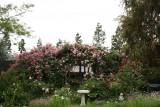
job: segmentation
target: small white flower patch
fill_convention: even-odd
[[[47,88],[45,91],[45,93],[49,93],[49,89]]]
[[[64,97],[64,96],[62,96],[61,98],[63,101]]]

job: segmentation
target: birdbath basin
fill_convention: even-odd
[[[81,105],[80,103],[81,107],[83,105],[85,105],[85,94],[89,93],[89,90],[78,90],[77,92],[81,94],[82,95],[81,98]]]

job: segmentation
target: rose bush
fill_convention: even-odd
[[[97,48],[85,45],[78,45],[80,44],[71,45],[67,44],[63,46],[57,48],[48,44],[45,46],[40,46],[33,49],[29,52],[24,52],[18,55],[17,54],[17,59],[15,63],[11,66],[10,71],[14,70],[18,71],[16,77],[17,80],[22,80],[27,82],[26,87],[35,92],[35,89],[40,89],[36,91],[43,93],[42,88],[47,86],[46,85],[46,84],[50,84],[50,86],[48,86],[49,89],[58,88],[62,87],[67,81],[67,75],[73,65],[79,64],[90,67],[90,66],[94,66],[95,70],[104,70],[105,60],[104,60],[106,56],[106,51],[98,49]],[[24,70],[17,70],[20,69],[19,68]]]
[[[117,82],[121,83],[123,87],[122,86],[122,91],[126,91],[124,92],[128,93],[132,91],[137,91],[144,90],[147,85],[145,79],[144,81],[144,76],[142,74],[143,69],[142,66],[143,66],[142,63],[141,63],[138,61],[132,58],[127,56],[126,58],[122,60],[122,62],[120,66],[120,70],[119,71],[115,77],[117,80]]]
[[[123,58],[121,65],[120,63],[120,68],[119,70],[109,74],[110,75],[106,75],[103,71],[99,72],[97,71],[95,76],[89,79],[86,79],[86,80],[82,86],[81,85],[80,89],[86,89],[90,90],[90,94],[89,92],[88,97],[92,100],[101,99],[106,100],[113,99],[117,99],[121,92],[122,93],[128,94],[132,91],[139,91],[143,90],[146,86],[146,82],[144,80],[143,75],[141,75],[142,70],[142,64],[138,61],[134,60],[133,58],[127,57],[124,60]]]

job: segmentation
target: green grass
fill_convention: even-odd
[[[77,105],[73,105],[70,107],[160,107],[160,97],[158,98],[152,98],[154,99],[150,98],[152,99],[148,98],[141,98],[133,99],[132,101],[128,102],[129,101],[119,102],[107,102],[106,104],[98,105],[94,104],[96,103],[89,103],[84,106]]]
[[[80,106],[80,104],[73,104],[68,107],[72,107],[160,107],[160,95],[155,95],[157,96],[147,96],[139,97],[131,96],[129,100],[127,101],[120,102],[116,101],[117,102],[109,101],[104,104],[97,104],[94,102],[90,103],[92,102],[89,102],[85,105],[84,106]],[[67,105],[68,106],[62,105],[64,106],[51,106],[54,107],[67,107],[69,106]],[[36,105],[33,106],[35,107],[40,107],[40,105],[38,104]],[[43,107],[45,107],[44,104]]]

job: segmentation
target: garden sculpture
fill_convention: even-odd
[[[119,100],[122,101],[124,100],[123,93],[120,93]]]

